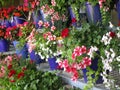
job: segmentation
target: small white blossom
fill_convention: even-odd
[[[41,55],[41,59],[45,59],[45,57]]]
[[[119,39],[120,37],[120,33],[118,31],[117,36]]]
[[[113,28],[113,25],[110,21],[109,23],[109,27],[112,28]]]
[[[49,55],[47,55],[46,58],[49,58]]]
[[[109,53],[106,49],[105,52],[105,54],[108,59],[110,56],[110,51]]]
[[[119,63],[120,61],[120,56],[119,56],[117,57],[116,58],[116,59]]]
[[[109,45],[112,38],[112,36],[111,38],[109,33],[110,32],[106,33],[107,34],[103,35],[101,42],[105,43],[103,44],[105,45]]]
[[[56,42],[53,42],[53,44],[56,44]]]
[[[58,54],[54,53],[52,54],[55,56]]]
[[[96,51],[98,51],[98,48],[95,46],[91,46],[90,51],[89,50],[88,54],[90,57],[91,59],[93,57],[93,53]]]

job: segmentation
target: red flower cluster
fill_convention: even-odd
[[[12,65],[11,64],[9,65],[8,66],[9,71],[11,68],[12,70]]]
[[[79,75],[78,71],[77,70],[77,63],[72,63],[70,66],[67,59],[63,60],[65,61],[61,61],[58,63],[60,68],[64,68],[66,72],[71,73],[73,74],[71,78],[73,79],[71,80],[75,80],[74,81],[78,79]]]
[[[8,77],[11,77],[16,74],[16,71],[13,69],[9,71],[11,72],[8,73]]]
[[[18,6],[14,11],[13,15],[15,16],[19,16],[18,17],[22,15],[21,13],[24,12],[28,12],[29,10],[30,9],[26,6]]]
[[[24,72],[20,72],[17,77],[19,79],[22,77],[24,77]]]
[[[73,62],[70,63],[70,65],[67,59],[66,59],[63,61],[61,61],[58,63],[60,68],[64,68],[65,71],[69,73],[72,73],[73,74],[72,79],[73,80],[77,80],[79,76],[78,70],[83,69],[87,68],[86,67],[91,65],[91,58],[89,58],[87,52],[88,54],[89,49],[88,51],[87,48],[85,46],[79,47],[81,46],[77,46],[74,50],[72,54],[72,56]],[[77,57],[81,57],[81,60],[78,59],[77,61]]]
[[[66,38],[69,34],[69,30],[70,29],[66,28],[62,30],[61,34],[62,38]]]
[[[75,60],[77,56],[79,56],[86,53],[87,51],[86,52],[86,47],[85,46],[79,47],[79,46],[75,48],[73,53],[72,54],[72,59]]]
[[[5,17],[6,19],[10,17],[9,15],[11,15],[13,11],[13,10],[16,8],[12,6],[8,8],[4,8],[0,9],[0,18],[4,19]]]
[[[77,22],[76,18],[72,18],[72,23],[76,23]]]

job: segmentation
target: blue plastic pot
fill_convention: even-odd
[[[11,27],[11,24],[9,20],[6,19],[1,21],[1,25],[7,27],[5,28]]]
[[[25,18],[23,17],[14,16],[11,20],[11,26],[16,26],[18,24],[23,24],[25,22]]]
[[[9,42],[5,39],[1,39],[0,42],[0,52],[5,52],[9,51]]]
[[[76,18],[74,13],[73,12],[71,7],[67,8],[69,9],[70,17],[71,21],[73,18]],[[76,22],[72,22],[72,25],[76,27],[77,25],[77,23]]]
[[[28,58],[28,49],[26,44],[21,48],[18,47],[19,43],[19,41],[13,41],[13,44],[16,50],[16,53],[17,55],[22,57],[23,59]]]
[[[37,13],[35,10],[32,14],[32,17],[35,24],[35,26],[38,30],[38,28],[43,28],[38,25],[39,20],[42,20],[44,22],[45,21],[44,14],[42,10],[38,10]]]
[[[117,12],[118,14],[118,18],[120,22],[120,0],[117,0],[116,5]]]
[[[94,58],[96,59],[92,60],[92,63],[90,67],[92,70],[97,71],[98,67],[98,58]],[[87,69],[82,69],[83,73],[84,81],[86,84],[88,80],[87,78],[87,74],[85,73],[87,73]],[[99,74],[98,79],[96,82],[96,84],[100,84],[103,83],[102,75],[101,77]],[[94,74],[90,77],[94,78],[96,76]]]
[[[56,57],[51,57],[53,58],[48,58],[48,62],[51,70],[55,70],[58,69],[58,63],[56,63]]]
[[[101,17],[100,8],[99,4],[97,4],[94,6],[93,6],[88,2],[86,2],[86,10],[87,16],[89,23],[91,23],[95,24],[99,22],[101,22],[102,18]]]
[[[37,54],[36,55],[34,49],[30,54],[30,59],[32,60],[37,64],[39,64],[45,62],[45,60],[42,60],[40,56]]]

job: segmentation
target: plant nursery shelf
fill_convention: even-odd
[[[64,81],[66,83],[73,86],[73,87],[77,87],[78,88],[83,89],[86,84],[86,82],[85,84],[83,79],[80,79],[77,81],[76,82],[71,80],[71,75],[61,70],[60,71],[56,71],[56,75],[57,75],[61,77],[62,77],[62,78]],[[52,70],[50,70],[48,63],[42,63],[38,65],[37,64],[37,69],[40,70],[44,71],[48,71],[52,72]],[[103,84],[97,84],[96,86],[91,89],[94,90],[109,90],[105,88]],[[11,51],[7,52],[0,52],[0,55],[6,55],[15,54],[15,51]]]
[[[73,86],[73,87],[77,87],[78,88],[83,89],[86,84],[86,82],[85,84],[83,79],[79,79],[79,80],[75,82],[76,81],[72,81],[70,77],[71,77],[71,75],[61,70],[61,71],[56,72],[57,75],[61,77],[62,77],[65,82],[66,83]],[[53,72],[49,69],[49,65],[46,63],[42,63],[39,65],[37,65],[37,69],[40,70],[44,71],[48,71]],[[91,89],[94,90],[109,90],[105,88],[103,84],[97,84],[96,86]]]
[[[83,89],[83,88],[86,84],[86,82],[85,84],[83,79],[79,79],[79,80],[75,82],[76,81],[72,81],[70,77],[71,77],[71,75],[61,70],[59,71],[57,71],[56,74],[61,77],[63,78],[64,82],[68,84],[78,88]],[[37,65],[37,69],[39,70],[46,71],[51,71],[51,72],[53,71],[49,69],[49,67],[48,63],[42,63],[39,65]],[[92,90],[109,90],[107,89],[101,84],[97,84],[96,87],[93,87]],[[15,51],[11,51],[7,52],[0,52],[0,55],[4,55],[15,54]]]
[[[15,51],[10,51],[6,52],[0,52],[0,55],[6,55],[15,54]]]

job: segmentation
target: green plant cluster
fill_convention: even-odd
[[[6,72],[10,70],[7,69],[6,67],[6,71],[5,77],[1,77],[0,80],[0,90],[57,90],[63,86],[63,82],[61,77],[59,77],[53,72],[48,72],[38,71],[36,68],[36,67],[35,63],[30,61],[31,60],[20,60],[16,59],[11,62],[13,62],[12,65],[13,63],[12,67],[16,72],[11,78],[15,80],[14,82],[10,82],[9,77],[8,78],[9,73]],[[20,77],[22,78],[17,78],[17,74],[22,71],[21,70],[21,69],[24,67],[26,68],[24,72],[23,70],[24,75],[22,76]],[[0,58],[3,59],[4,59],[4,57]]]

